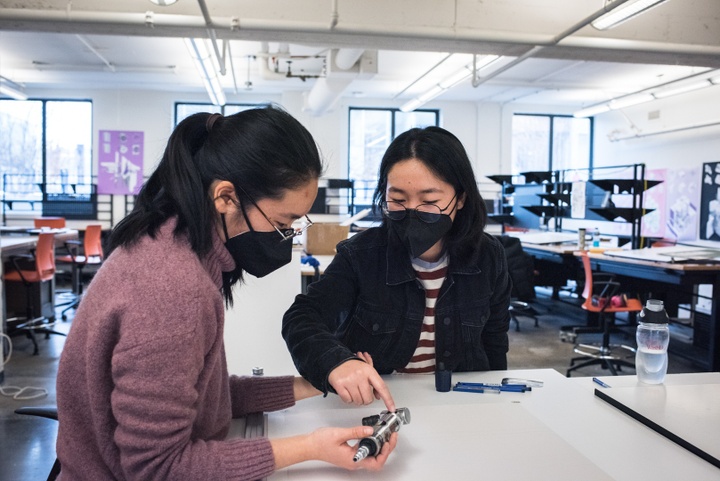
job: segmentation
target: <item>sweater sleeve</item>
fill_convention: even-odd
[[[191,331],[170,334],[161,333],[153,339],[129,349],[115,351],[112,368],[114,385],[111,401],[113,415],[117,423],[114,433],[114,440],[122,470],[127,480],[189,480],[194,479],[217,480],[249,480],[262,478],[271,474],[276,467],[270,441],[265,438],[222,440],[229,424],[229,413],[220,408],[208,413],[207,404],[223,405],[219,401],[201,398],[198,387],[203,385],[202,370],[205,352],[202,333]],[[209,431],[197,433],[199,419],[203,419],[200,428]]]
[[[233,419],[254,412],[269,412],[289,408],[295,404],[293,385],[293,376],[271,377],[248,377],[230,376],[230,388]]]

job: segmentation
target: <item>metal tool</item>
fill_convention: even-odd
[[[373,434],[360,440],[358,450],[353,459],[354,462],[358,462],[370,455],[375,455],[379,454],[385,442],[389,440],[391,434],[398,431],[402,425],[410,423],[410,412],[408,408],[398,408],[394,413],[387,411],[382,411],[380,415],[374,415],[362,419],[363,426],[372,426],[374,430]]]

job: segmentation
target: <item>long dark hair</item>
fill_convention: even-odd
[[[487,207],[478,189],[471,163],[465,150],[459,139],[447,130],[437,127],[411,128],[393,140],[383,156],[379,170],[377,187],[374,193],[374,207],[379,210],[386,194],[388,173],[395,164],[404,160],[415,159],[420,161],[437,176],[454,187],[457,197],[465,196],[463,208],[457,211],[452,227],[445,238],[445,245],[452,259],[472,260],[477,255],[487,220]]]
[[[211,250],[216,218],[215,206],[209,191],[212,181],[225,180],[232,182],[241,204],[249,201],[244,194],[255,200],[281,197],[286,190],[296,188],[307,182],[320,176],[323,168],[316,144],[310,133],[292,116],[277,106],[246,110],[223,118],[220,114],[198,113],[190,116],[179,123],[171,135],[160,163],[140,191],[132,211],[114,227],[109,239],[109,253],[119,246],[130,246],[147,234],[154,238],[160,226],[174,216],[177,220],[174,236],[186,235],[193,251],[202,259]],[[224,274],[223,293],[228,304],[232,304],[231,286],[242,278],[242,270]]]

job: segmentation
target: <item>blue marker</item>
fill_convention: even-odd
[[[601,380],[597,378],[593,377],[592,380],[599,385],[604,388],[610,388],[611,386]]]

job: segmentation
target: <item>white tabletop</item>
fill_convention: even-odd
[[[381,473],[341,470],[322,463],[305,463],[279,471],[270,480],[326,480],[349,479],[398,480],[478,479],[507,480],[529,479],[566,480],[633,480],[645,479],[666,480],[689,479],[698,481],[720,479],[720,470],[596,397],[591,378],[566,378],[553,369],[453,374],[453,381],[499,382],[504,376],[543,380],[544,386],[527,393],[484,394],[459,392],[438,393],[434,390],[434,376],[412,375],[394,375],[385,377],[398,407],[408,407],[413,421],[401,429],[398,446]],[[307,399],[289,410],[268,414],[268,434],[271,438],[305,433],[322,426],[358,426],[362,418],[382,411],[385,407],[379,401],[368,407],[345,406],[335,395]],[[687,381],[682,375],[669,376],[666,385],[709,383],[720,383],[719,374],[693,378]],[[603,378],[609,383],[633,385],[634,377]]]

